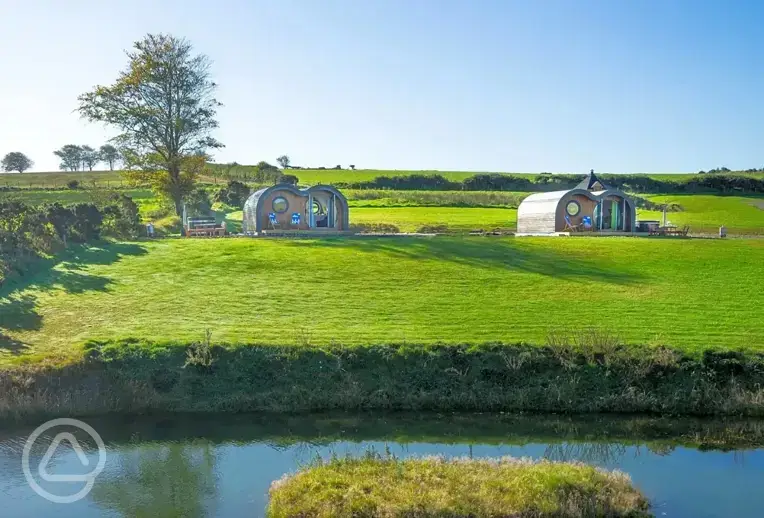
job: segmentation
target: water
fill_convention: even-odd
[[[653,503],[655,515],[678,518],[757,517],[764,515],[764,448],[764,423],[595,417],[577,419],[551,416],[347,416],[280,417],[247,415],[231,416],[210,415],[142,418],[111,417],[85,420],[102,436],[107,448],[105,467],[86,498],[71,504],[53,504],[34,493],[22,473],[21,462],[25,441],[36,426],[0,429],[0,516],[21,517],[213,517],[264,516],[270,483],[319,456],[361,454],[372,448],[402,457],[428,455],[487,457],[513,456],[582,461],[627,472]],[[91,473],[99,458],[95,443],[82,433],[74,433],[91,465],[85,467],[67,442],[62,442],[48,465],[50,474]],[[42,488],[57,495],[74,494],[85,485],[81,482],[46,482],[39,478],[38,466],[59,428],[54,428],[36,441],[30,456],[31,472]]]

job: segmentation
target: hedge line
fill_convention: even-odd
[[[454,190],[477,191],[515,191],[524,192],[566,190],[574,188],[584,177],[580,175],[549,175],[541,174],[530,179],[524,176],[494,173],[474,175],[460,182],[450,180],[440,175],[429,175],[415,174],[403,176],[380,176],[371,181],[353,182],[338,182],[334,184],[342,188],[365,189],[413,190]],[[755,193],[764,193],[764,179],[748,176],[722,175],[698,175],[692,178],[675,181],[659,180],[646,175],[610,175],[604,174],[599,177],[608,185],[622,190],[639,193],[690,193],[703,192],[726,193],[738,192]]]

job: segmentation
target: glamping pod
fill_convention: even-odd
[[[622,191],[609,187],[600,181],[592,171],[583,181],[571,190],[548,192],[532,194],[523,200],[518,208],[517,219],[517,234],[549,234],[561,232],[576,232],[580,231],[630,233],[635,231],[636,210],[634,202]]]
[[[348,205],[346,198],[335,188],[327,185],[318,185],[301,190],[289,184],[280,184],[254,192],[244,204],[242,230],[246,234],[306,232],[345,231],[349,230]]]

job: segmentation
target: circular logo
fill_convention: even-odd
[[[92,489],[96,478],[104,469],[106,461],[106,448],[99,434],[89,425],[79,420],[68,418],[60,418],[46,422],[32,432],[25,444],[22,456],[22,468],[26,479],[31,488],[40,496],[54,503],[72,503],[78,501],[87,496]],[[56,495],[44,490],[33,476],[30,467],[30,453],[35,442],[43,433],[52,428],[60,426],[75,428],[88,434],[95,442],[98,448],[98,461],[94,470],[87,474],[51,474],[48,470],[48,465],[56,450],[63,441],[68,442],[80,461],[85,466],[89,466],[90,462],[75,436],[70,432],[61,432],[57,434],[49,446],[37,469],[40,478],[48,482],[85,482],[84,487],[74,494],[67,496]]]

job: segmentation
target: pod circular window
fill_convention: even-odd
[[[289,206],[288,201],[283,197],[279,196],[274,199],[272,203],[272,208],[274,212],[279,213],[283,213],[287,211]]]
[[[577,216],[580,212],[581,208],[580,204],[576,201],[572,200],[567,203],[566,208],[566,213],[570,216]]]

